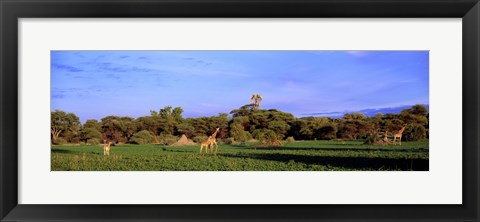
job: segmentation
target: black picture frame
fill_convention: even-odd
[[[0,94],[0,221],[120,221],[286,221],[479,221],[479,188],[479,117],[479,74],[480,6],[477,0],[220,0],[120,0],[116,1],[102,0],[98,1],[90,0],[0,0],[1,57]],[[18,18],[84,18],[161,17],[209,17],[220,18],[233,17],[286,18],[301,17],[308,18],[312,17],[407,18],[462,18],[463,70],[462,82],[463,86],[463,120],[463,204],[459,205],[30,205],[18,204],[18,103]]]

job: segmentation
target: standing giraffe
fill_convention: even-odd
[[[218,143],[216,141],[216,136],[219,131],[219,128],[216,128],[215,132],[209,137],[210,139],[210,144],[209,146],[212,152],[213,152],[213,147],[215,144],[216,148],[215,153],[217,153],[218,149]]]
[[[384,143],[382,144],[386,145],[389,144],[388,137],[388,130],[386,130],[384,134],[383,141]]]
[[[205,148],[205,153],[208,153],[208,148],[210,145],[211,141],[209,141],[213,138],[209,137],[208,138],[208,139],[200,143],[200,155],[202,155],[202,151],[204,146]]]
[[[208,137],[208,139],[200,143],[201,147],[200,145],[200,154],[202,154],[202,151],[205,146],[205,153],[208,153],[208,151],[211,141],[211,137],[212,136]]]
[[[104,148],[103,146],[104,151],[104,155],[110,155],[110,147],[112,143],[113,142],[107,142],[109,143],[105,142],[108,140],[104,140]]]
[[[393,136],[393,144],[395,145],[396,138],[399,138],[399,145],[401,145],[401,140],[404,129],[405,131],[406,123],[400,130],[396,131],[394,131]]]

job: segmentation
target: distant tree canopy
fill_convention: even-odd
[[[251,103],[230,111],[230,116],[226,113],[220,113],[216,116],[191,118],[183,118],[183,109],[179,107],[166,106],[158,111],[150,111],[151,115],[135,118],[123,116],[106,116],[99,121],[95,120],[88,120],[82,125],[75,114],[57,110],[51,112],[51,131],[52,143],[56,144],[65,143],[97,143],[107,140],[117,143],[133,143],[137,144],[154,143],[169,144],[183,134],[190,138],[196,138],[200,140],[212,134],[216,128],[221,128],[216,138],[244,143],[253,138],[265,143],[273,143],[274,139],[283,140],[289,137],[294,140],[364,139],[379,132],[392,132],[400,129],[403,125],[407,124],[402,140],[413,141],[428,138],[428,109],[423,105],[415,105],[410,108],[403,110],[398,114],[383,114],[379,113],[372,117],[368,117],[360,113],[350,113],[344,114],[343,118],[315,117],[308,117],[296,118],[293,114],[273,109],[259,109],[259,101]]]
[[[51,112],[51,130],[52,142],[55,143],[60,137],[67,142],[72,142],[74,143],[79,141],[79,134],[82,126],[80,122],[79,117],[72,113],[67,113],[63,111],[59,110],[54,110],[56,111]]]

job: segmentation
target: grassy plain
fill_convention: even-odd
[[[183,146],[177,147],[158,145],[137,145],[129,144],[112,146],[110,156],[104,156],[102,146],[98,145],[91,146],[81,145],[51,146],[51,171],[58,171],[360,171],[399,170],[429,171],[429,145],[428,140],[414,142],[403,142],[401,146],[364,145],[362,141],[296,141],[280,147],[260,147],[254,148],[252,142],[244,145],[220,145],[217,155],[209,154],[199,155],[199,146]]]

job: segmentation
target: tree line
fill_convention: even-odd
[[[106,116],[99,121],[94,119],[87,120],[84,124],[81,124],[79,118],[73,113],[57,110],[51,112],[51,138],[53,144],[77,143],[98,144],[106,140],[116,143],[146,144],[151,143],[168,145],[174,143],[183,134],[197,142],[205,140],[216,128],[220,128],[217,139],[226,143],[244,143],[252,139],[263,141],[269,141],[272,145],[281,140],[332,140],[336,139],[355,140],[363,139],[369,141],[376,140],[378,133],[394,132],[406,124],[402,139],[406,141],[415,141],[428,138],[429,120],[428,109],[423,105],[415,105],[407,109],[402,110],[399,114],[383,114],[379,113],[371,117],[366,116],[360,113],[347,113],[341,118],[317,117],[308,117],[296,118],[293,114],[274,109],[259,109],[257,104],[252,103],[233,110],[229,113],[221,113],[216,116],[191,118],[183,118],[183,108],[179,107],[166,106],[158,111],[151,111],[149,116],[134,118],[126,116]]]

